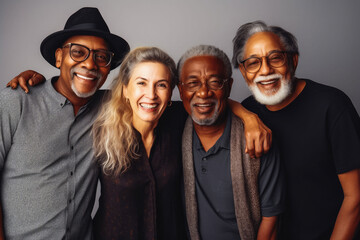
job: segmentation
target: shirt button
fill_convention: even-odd
[[[201,160],[206,161],[208,159],[205,157]]]
[[[202,168],[202,172],[204,173],[208,170],[206,168]]]

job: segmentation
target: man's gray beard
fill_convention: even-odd
[[[279,104],[284,101],[287,97],[293,93],[294,87],[294,77],[290,80],[285,80],[282,75],[280,79],[281,83],[280,87],[275,94],[274,92],[273,94],[274,90],[272,90],[266,91],[272,95],[267,95],[261,92],[255,83],[256,79],[255,79],[253,84],[249,85],[248,86],[253,95],[258,102],[265,105],[270,105],[270,106]]]
[[[72,75],[71,84],[71,88],[77,97],[83,98],[87,98],[94,95],[97,90],[99,85],[102,81],[103,76],[100,72],[96,71],[91,71],[80,69],[76,67],[73,67],[71,70],[71,77]],[[74,76],[75,71],[80,73],[85,71],[90,72],[94,75],[96,75],[98,79],[97,80],[97,84],[92,91],[85,93],[81,93],[76,89],[73,78]]]
[[[95,93],[98,89],[98,87],[100,83],[100,82],[99,80],[96,86],[92,91],[85,93],[81,93],[77,90],[73,81],[72,80],[71,87],[71,88],[76,95],[78,97],[83,98],[87,98],[94,95]]]
[[[219,105],[217,101],[213,101],[215,102],[215,107],[213,115],[211,117],[204,119],[199,119],[195,118],[195,116],[194,112],[193,107],[191,107],[191,112],[192,112],[191,116],[193,121],[197,124],[203,126],[209,126],[214,124],[218,118],[219,116],[219,110],[218,112]],[[191,106],[192,106],[192,102],[190,102]]]

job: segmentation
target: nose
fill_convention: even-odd
[[[156,99],[157,95],[156,91],[156,87],[153,85],[148,85],[147,91],[146,93],[148,98],[151,99]]]
[[[203,81],[201,85],[199,89],[198,89],[196,93],[198,97],[202,98],[206,98],[212,95],[212,91],[209,88],[206,83],[206,81]]]
[[[261,66],[259,70],[259,74],[265,76],[269,75],[273,70],[269,64],[268,65],[267,59],[266,57],[262,57],[262,62]]]
[[[98,69],[98,67],[93,58],[93,54],[94,53],[90,52],[90,56],[84,61],[82,62],[83,66],[85,66],[88,70],[92,70],[96,69],[94,70]]]

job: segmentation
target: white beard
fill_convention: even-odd
[[[91,72],[91,74],[96,75],[98,79],[96,85],[90,92],[82,93],[77,90],[74,83],[74,81],[72,78],[71,84],[71,88],[77,97],[83,98],[87,98],[95,94],[95,93],[98,89],[99,85],[102,81],[103,76],[99,71],[95,71],[85,70],[81,68],[75,66],[71,68],[71,76],[73,77],[75,72],[86,74],[86,72]]]
[[[262,76],[255,78],[254,83],[248,86],[253,95],[258,102],[265,105],[276,105],[284,101],[288,96],[292,94],[294,87],[294,79],[286,80],[282,75],[278,74],[273,74],[271,75],[263,77],[264,76]],[[275,90],[269,90],[264,93],[260,91],[256,83],[260,81],[274,79],[276,78],[280,78],[281,83],[280,87],[277,91]]]
[[[98,89],[98,87],[100,83],[100,80],[97,84],[92,91],[85,93],[81,93],[77,90],[73,81],[72,80],[71,87],[71,88],[76,95],[78,97],[83,98],[87,98],[95,94],[95,93]]]
[[[190,104],[191,108],[191,112],[192,112],[191,116],[193,121],[197,124],[203,126],[210,126],[214,124],[217,120],[219,116],[219,105],[217,101],[216,100],[212,101],[215,103],[215,107],[213,115],[208,118],[204,119],[200,119],[196,117],[194,111],[195,111],[193,105],[193,100],[191,100]]]

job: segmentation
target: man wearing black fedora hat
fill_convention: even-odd
[[[129,45],[124,39],[111,33],[97,8],[82,8],[69,17],[63,30],[53,33],[43,40],[40,49],[43,56],[50,64],[60,69],[60,75],[51,79],[28,94],[19,91],[15,93],[5,88],[0,94],[0,164],[1,178],[0,189],[3,227],[5,239],[92,239],[91,222],[91,213],[94,201],[98,174],[96,164],[93,160],[92,141],[90,134],[92,123],[98,111],[104,91],[98,91],[106,79],[109,72],[120,64],[123,57],[129,50]]]

